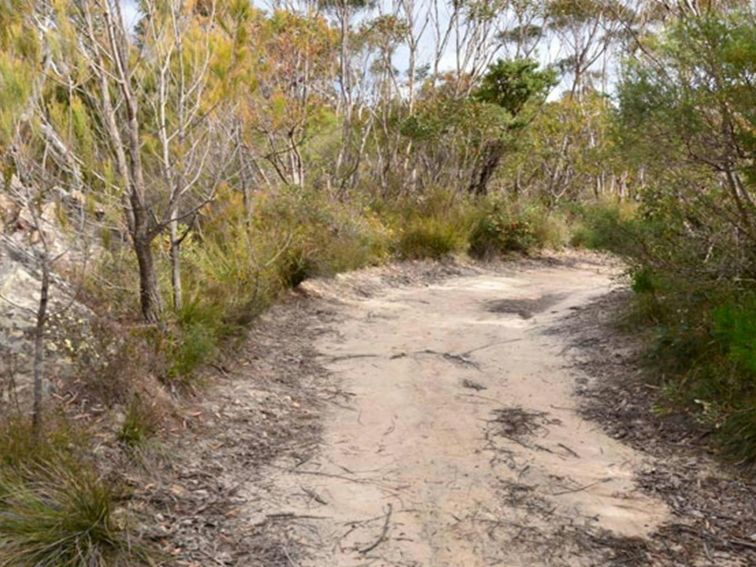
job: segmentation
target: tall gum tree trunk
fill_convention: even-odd
[[[139,270],[140,302],[142,314],[146,322],[151,323],[159,323],[162,310],[162,305],[157,280],[153,255],[151,245],[151,240],[145,235],[140,236],[136,235],[133,242]]]

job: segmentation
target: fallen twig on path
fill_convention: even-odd
[[[612,479],[607,477],[607,478],[602,479],[574,489],[571,489],[550,493],[551,496],[557,496],[567,494],[580,492],[597,485],[611,481]]]
[[[569,448],[569,447],[562,443],[558,443],[557,445],[565,450],[572,455],[577,458],[580,458],[578,454],[573,450]]]
[[[393,508],[391,503],[388,503],[388,509],[385,518],[385,520],[382,531],[378,539],[372,544],[364,549],[358,550],[360,554],[365,554],[373,550],[385,540],[388,532],[390,520]]]

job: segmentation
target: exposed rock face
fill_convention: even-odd
[[[34,333],[41,289],[41,281],[37,256],[40,251],[40,234],[36,227],[41,226],[52,257],[65,252],[67,244],[63,233],[55,222],[55,211],[53,202],[42,209],[40,223],[6,194],[0,193],[0,403],[5,404],[19,400],[23,401],[29,396],[31,389],[31,367]],[[58,277],[53,277],[50,288],[49,314],[68,308],[80,310],[81,306],[72,304],[70,291],[64,281]],[[57,373],[62,369],[60,357],[50,357],[50,370]],[[55,352],[55,346],[50,341],[47,346],[51,354]]]
[[[7,244],[0,242],[0,382],[3,402],[10,402],[15,394],[25,398],[30,386],[29,382],[33,330],[35,325],[35,313],[39,298],[40,281],[20,260],[14,259]]]

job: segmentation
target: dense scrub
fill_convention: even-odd
[[[578,241],[592,247],[611,251],[628,260],[630,283],[636,295],[630,311],[624,316],[626,324],[637,329],[652,328],[653,336],[648,353],[648,360],[652,374],[663,385],[666,401],[674,407],[690,411],[714,429],[727,451],[736,461],[752,465],[756,456],[756,329],[755,291],[752,279],[728,281],[717,270],[709,273],[705,261],[706,251],[693,251],[688,237],[670,241],[669,218],[663,222],[644,217],[642,211],[628,214],[615,206],[589,208],[585,213],[586,224],[575,234]]]
[[[657,334],[650,356],[671,400],[690,409],[714,427],[728,451],[736,460],[753,466],[756,461],[756,213],[754,201],[754,105],[756,93],[748,81],[753,77],[756,46],[752,14],[737,11],[732,14],[709,13],[672,24],[652,48],[654,59],[629,64],[620,87],[617,123],[619,142],[629,158],[648,169],[649,181],[640,194],[635,211],[613,207],[589,207],[586,212],[589,228],[583,239],[588,244],[609,249],[628,259],[636,299],[633,316],[638,324],[650,325]]]

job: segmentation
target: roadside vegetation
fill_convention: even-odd
[[[656,2],[625,3],[596,1],[454,2],[408,0],[388,11],[368,2],[301,3],[288,10],[263,11],[245,0],[141,0],[136,22],[125,22],[122,1],[37,2],[10,0],[0,4],[0,139],[2,243],[40,282],[28,332],[32,350],[4,353],[0,488],[0,565],[131,565],[147,559],[148,551],[132,541],[125,497],[92,453],[93,437],[84,426],[74,439],[57,439],[73,416],[84,424],[111,415],[107,445],[132,456],[151,444],[180,412],[180,398],[203,387],[201,369],[237,340],[269,305],[306,279],[398,260],[438,259],[466,255],[485,260],[574,245],[611,251],[626,259],[634,291],[633,324],[656,333],[648,355],[670,406],[692,412],[712,426],[728,455],[748,466],[756,461],[756,268],[754,14],[748,2],[683,3],[666,11]],[[75,301],[54,305],[48,298],[62,277]],[[25,399],[11,392],[24,375],[29,382]],[[551,41],[561,46],[558,58],[548,62]]]
[[[669,26],[653,45],[652,59],[630,62],[620,85],[616,120],[617,138],[625,160],[642,165],[649,181],[632,208],[589,206],[585,209],[585,244],[613,251],[629,261],[632,289],[637,293],[631,316],[637,325],[653,328],[656,336],[648,355],[655,375],[659,376],[668,402],[692,411],[713,428],[728,453],[738,462],[752,467],[756,461],[756,234],[754,109],[756,90],[753,86],[755,45],[753,17],[741,12],[726,14],[708,11],[697,17],[683,19]]]

